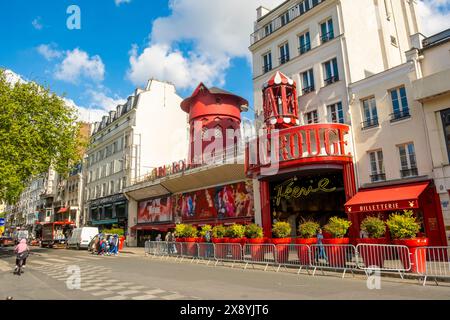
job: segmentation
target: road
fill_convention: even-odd
[[[33,248],[24,273],[21,277],[13,275],[14,256],[11,248],[0,248],[0,300],[10,296],[16,299],[33,300],[37,299],[51,300],[180,300],[277,300],[344,299],[348,300],[373,299],[450,299],[450,283],[444,283],[437,287],[432,282],[424,288],[417,281],[383,277],[380,290],[369,290],[365,277],[348,275],[342,280],[338,274],[329,274],[312,276],[302,272],[299,276],[293,272],[280,272],[246,269],[241,267],[219,266],[192,263],[188,261],[162,260],[146,257],[142,254],[122,254],[117,257],[94,256],[85,251]]]

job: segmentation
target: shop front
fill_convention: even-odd
[[[90,225],[97,227],[101,230],[106,229],[110,229],[116,227],[127,230],[127,224],[128,206],[126,197],[121,194],[107,197],[88,202],[89,209]]]
[[[285,221],[291,223],[292,237],[296,237],[296,231],[300,222],[306,220],[314,220],[324,226],[330,217],[337,216],[352,219],[345,211],[344,205],[356,192],[353,164],[353,159],[349,137],[350,126],[342,124],[311,124],[313,125],[297,126],[268,133],[266,137],[259,137],[257,141],[252,142],[247,146],[246,159],[246,171],[249,176],[258,180],[260,188],[260,202],[262,226],[266,237],[271,237],[272,224],[277,221]],[[350,229],[350,236],[356,236],[356,229]]]
[[[407,210],[412,210],[414,215],[421,224],[421,228],[419,236],[428,238],[428,245],[433,246],[446,246],[447,244],[445,229],[439,198],[432,180],[421,181],[385,186],[362,189],[350,200],[345,205],[345,210],[355,223],[358,233],[361,222],[368,216],[375,216],[379,217],[383,220],[387,220],[390,214]],[[390,241],[390,235],[388,230],[385,235]]]

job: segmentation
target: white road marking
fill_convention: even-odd
[[[159,289],[153,289],[155,290],[146,291],[144,292],[150,295],[158,294],[163,293],[167,292],[166,291]]]
[[[150,300],[155,299],[158,297],[151,295],[142,295],[144,296],[140,296],[132,297],[133,300]]]
[[[125,295],[123,296],[137,294],[140,292],[136,290],[127,290],[129,291],[125,291],[117,292],[121,295]]]
[[[115,297],[116,293],[112,291],[101,291],[103,290],[102,288],[99,292],[95,292],[91,293],[91,295],[98,296],[113,295],[114,295]]]
[[[185,298],[184,296],[177,294],[170,294],[172,295],[163,296],[160,298],[167,300],[173,300],[178,299]]]

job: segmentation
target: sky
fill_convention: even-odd
[[[81,0],[42,0],[38,1],[20,0],[1,0],[0,8],[0,68],[10,69],[24,79],[46,85],[59,95],[64,96],[68,103],[79,107],[81,119],[87,121],[98,121],[107,112],[126,100],[137,87],[143,88],[150,78],[172,82],[181,97],[187,98],[201,81],[208,86],[217,86],[246,98],[250,103],[250,110],[245,116],[253,118],[253,99],[251,57],[248,48],[258,5],[273,8],[284,1],[280,0]],[[418,6],[424,34],[428,36],[450,27],[450,0],[420,0]]]

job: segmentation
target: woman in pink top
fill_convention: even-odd
[[[29,250],[26,239],[22,239],[19,244],[15,247],[14,251],[16,254],[16,270],[14,271],[18,271],[20,267],[20,262],[22,259],[22,263],[21,267],[24,268],[26,264],[26,260],[28,256]]]

